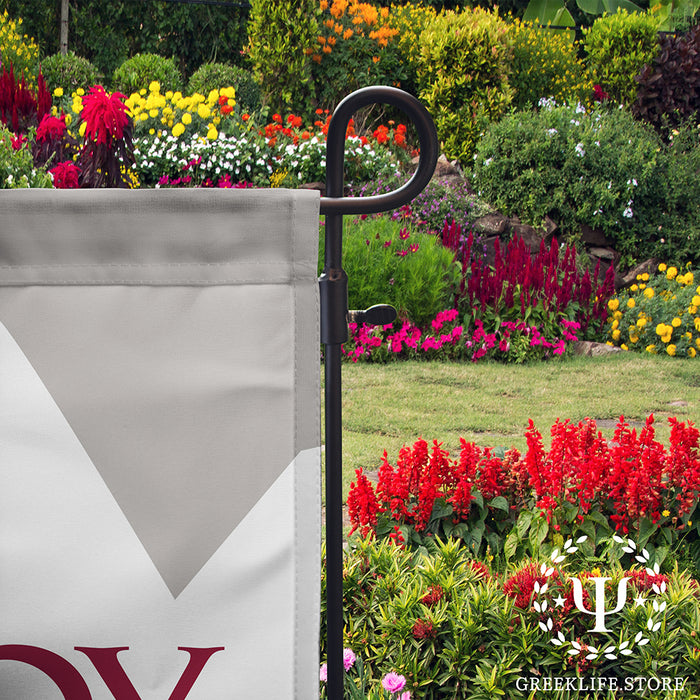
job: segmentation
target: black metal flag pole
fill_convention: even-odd
[[[344,696],[343,639],[343,613],[342,466],[341,345],[347,340],[348,280],[342,265],[342,243],[343,215],[376,213],[397,208],[411,201],[424,189],[433,175],[438,156],[438,142],[434,124],[428,112],[416,98],[394,87],[377,86],[360,89],[340,102],[333,114],[327,134],[326,196],[321,198],[320,211],[326,217],[324,270],[319,280],[321,312],[321,341],[324,345],[325,384],[326,547],[327,667],[327,695],[330,700],[342,700]],[[416,128],[420,147],[420,158],[416,172],[405,185],[387,194],[361,198],[344,197],[344,155],[346,130],[352,116],[357,110],[375,103],[392,105],[405,112]],[[360,313],[358,320],[376,324],[385,324],[394,320],[395,312],[391,307],[377,306]]]

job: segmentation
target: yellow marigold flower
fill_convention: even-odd
[[[630,288],[631,291],[638,291],[639,288],[637,284],[633,284]]]
[[[173,136],[177,138],[182,135],[185,131],[185,125],[181,122],[179,122],[173,126],[172,131]]]
[[[627,345],[623,343],[620,347],[621,347],[621,349],[625,351],[629,350],[628,346]]]
[[[646,298],[651,299],[654,295],[654,289],[651,287],[647,287],[644,291],[644,295]]]
[[[353,36],[354,32],[351,28],[347,28],[344,32],[342,37],[346,40],[350,39]]]
[[[218,136],[218,132],[214,124],[210,124],[208,130],[206,137],[207,139],[211,141],[216,140]]]
[[[606,345],[611,346],[612,346],[615,344],[611,341],[606,341]]]
[[[666,272],[666,276],[668,280],[671,280],[675,278],[678,272],[676,267],[669,267]]]
[[[612,330],[616,330],[619,326],[619,320],[616,318],[615,317],[612,323]]]
[[[78,88],[75,94],[82,97],[85,93],[84,89],[82,88]]]
[[[627,307],[630,308],[634,308],[635,306],[635,302],[634,298],[630,298],[627,302]]]
[[[700,294],[697,294],[693,296],[691,301],[692,305],[696,306],[700,306]]]
[[[188,125],[192,122],[192,115],[188,112],[186,112],[182,114],[181,120],[183,124]]]
[[[159,113],[159,110],[154,108],[154,109],[149,110],[148,114],[149,114],[150,117],[153,118],[157,117]]]
[[[640,329],[644,327],[647,323],[647,319],[644,317],[642,317],[637,320],[636,325]]]
[[[639,340],[639,336],[635,334],[630,334],[630,335],[629,339],[631,343],[636,344]]]
[[[53,92],[53,96],[58,97],[62,97],[64,93],[63,88],[61,87],[57,87]]]
[[[619,300],[617,299],[613,299],[609,300],[608,305],[609,310],[614,311],[618,309],[619,305]]]
[[[696,357],[697,354],[695,348],[691,347],[689,347],[687,351],[688,356],[692,358]]]
[[[686,282],[684,282],[688,285],[692,284],[694,281],[694,276],[692,271],[688,271],[685,275]]]
[[[655,330],[656,334],[660,336],[664,335],[666,332],[666,324],[662,323],[660,323],[656,326]]]
[[[213,104],[218,101],[220,94],[219,96],[219,91],[216,89],[212,89],[209,93],[207,99],[208,104]]]
[[[87,124],[86,122],[82,122],[80,125],[79,129],[79,133],[81,137],[84,137],[85,135]]]
[[[644,283],[640,283],[639,288],[640,290],[644,290],[646,288],[646,284]]]
[[[145,121],[149,118],[149,114],[146,112],[142,112],[139,114],[139,118],[141,121]]]
[[[619,340],[621,335],[621,331],[618,329],[617,329],[612,332],[612,337],[614,341],[618,341]]]
[[[617,320],[621,319],[623,315],[621,311],[617,310],[613,315],[613,318]]]
[[[668,517],[670,515],[670,511],[668,509],[664,509],[662,512],[662,516],[664,517]]]
[[[673,344],[669,344],[666,349],[667,354],[670,356],[675,356],[676,352],[676,346]]]
[[[197,112],[199,116],[203,119],[209,118],[211,111],[209,107],[206,104],[200,103],[197,108]]]
[[[646,352],[647,352],[651,354],[657,354],[656,346],[654,344],[650,344],[645,348]]]
[[[649,274],[650,273],[643,273],[641,277],[642,277],[642,281],[648,281],[650,277]]]
[[[667,268],[666,264],[662,263],[661,262],[658,266],[659,273],[660,272],[665,272]]]
[[[676,317],[675,316],[672,320],[671,325],[675,328],[679,328],[682,324],[682,322],[680,318]]]
[[[325,11],[328,7],[328,3],[327,0],[320,0],[320,7],[321,11]]]
[[[158,81],[154,80],[149,85],[149,92],[154,93],[159,93],[160,91],[160,84]]]

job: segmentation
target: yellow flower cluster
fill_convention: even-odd
[[[686,267],[686,273],[679,273],[678,268],[661,263],[658,267],[658,273],[653,278],[647,273],[639,274],[629,290],[608,301],[609,344],[618,345],[625,350],[643,350],[651,354],[662,352],[670,356],[696,357],[700,349],[700,286],[695,287],[695,273]]]
[[[416,64],[421,53],[420,36],[423,30],[436,17],[436,10],[432,7],[408,3],[404,5],[391,5],[390,18],[391,16],[391,26],[398,30],[397,41],[401,53],[409,63]]]
[[[134,129],[135,135],[146,133],[153,134],[169,131],[174,137],[178,138],[188,131],[194,134],[202,134],[209,140],[217,139],[222,119],[233,113],[236,104],[234,87],[225,87],[218,90],[212,90],[207,96],[197,93],[186,97],[180,92],[167,91],[163,94],[157,81],[153,81],[149,86],[148,91],[142,90],[129,96],[125,103],[134,121]]]
[[[516,19],[508,28],[513,41],[513,52],[511,84],[515,91],[514,103],[519,107],[536,106],[540,98],[551,97],[558,101],[586,102],[593,89],[593,83],[586,70],[584,62],[579,58],[579,47],[572,32],[535,27],[532,23]]]
[[[11,63],[16,79],[24,74],[27,85],[34,87],[36,81],[39,58],[39,47],[33,39],[22,33],[22,19],[12,20],[6,10],[0,17],[0,57],[3,65],[8,71]]]

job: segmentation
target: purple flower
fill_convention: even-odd
[[[352,650],[346,647],[343,652],[343,659],[344,667],[345,671],[349,671],[354,664],[356,659],[356,657]]]
[[[406,684],[406,680],[404,676],[391,672],[382,679],[382,686],[388,693],[397,693],[403,690]]]

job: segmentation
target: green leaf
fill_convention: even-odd
[[[504,554],[507,560],[509,560],[513,558],[516,552],[519,541],[518,535],[516,530],[512,530],[507,537],[504,544]]]
[[[555,19],[561,15],[562,11],[566,10],[563,0],[530,0],[523,16],[523,21],[529,21],[545,25],[549,22],[555,25]]]
[[[638,12],[642,12],[642,8],[629,0],[602,0],[606,12],[612,14],[616,14],[619,9],[624,9],[631,13]]]
[[[533,518],[533,513],[530,511],[522,511],[518,518],[516,526],[517,535],[520,539],[524,539],[527,532],[532,522]]]
[[[602,0],[576,0],[578,7],[584,12],[591,15],[601,15],[604,11],[604,6]]]
[[[638,547],[644,547],[652,536],[658,530],[658,526],[646,517],[641,520],[637,542]]]
[[[494,508],[505,512],[509,512],[509,505],[505,497],[501,496],[495,496],[489,503],[490,506]]]
[[[545,517],[538,517],[537,522],[530,528],[529,539],[533,553],[539,551],[540,546],[545,539],[548,533],[549,525]]]

